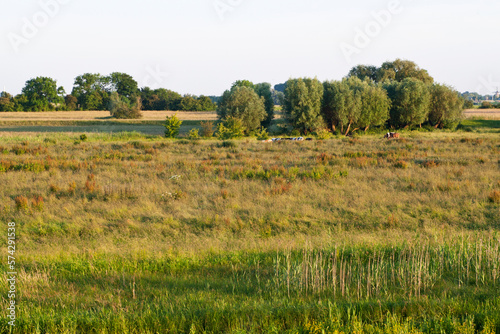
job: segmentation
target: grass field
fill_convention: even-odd
[[[260,143],[253,139],[223,142],[214,140],[167,140],[137,129],[158,126],[154,124],[128,124],[136,132],[92,131],[99,124],[88,124],[87,140],[80,140],[80,131],[58,131],[45,126],[64,126],[61,120],[33,124],[30,132],[21,121],[14,130],[0,132],[0,196],[1,246],[6,249],[7,221],[17,222],[18,319],[15,333],[500,333],[500,121],[473,119],[464,121],[460,131],[402,132],[402,140],[386,141],[375,135],[307,142]],[[2,285],[0,306],[7,309],[7,287]],[[8,333],[11,328],[2,312],[0,332]],[[7,267],[5,261],[0,264],[6,280]],[[195,126],[199,120],[189,120],[186,126]]]
[[[491,119],[500,120],[500,109],[469,109],[464,111],[464,114],[466,118],[477,117],[484,119]]]

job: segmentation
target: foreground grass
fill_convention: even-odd
[[[494,333],[500,331],[500,300],[498,296],[500,207],[499,146],[497,133],[473,132],[450,133],[406,133],[402,141],[384,141],[374,136],[313,142],[268,144],[247,140],[235,142],[197,141],[169,141],[139,134],[89,134],[86,142],[68,134],[3,135],[0,150],[0,180],[5,190],[0,194],[0,220],[18,222],[19,319],[18,333],[88,332],[99,333],[240,333],[247,332],[334,333]],[[0,330],[9,331],[6,318],[0,319]]]

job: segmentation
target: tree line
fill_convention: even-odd
[[[412,61],[398,59],[392,62],[386,62],[380,67],[360,65],[353,68],[343,80],[321,82],[316,79],[306,78],[290,79],[283,85],[274,87],[284,91],[284,113],[289,126],[303,134],[307,134],[324,129],[346,135],[357,130],[367,131],[370,127],[385,127],[397,129],[420,126],[426,124],[439,128],[455,128],[461,119],[465,101],[461,94],[448,85],[436,83],[426,70],[420,68]],[[246,81],[238,81],[231,88],[225,92],[217,108],[219,119],[224,121],[229,118],[239,120],[247,133],[258,131],[262,127],[268,127],[274,116],[273,96],[269,84],[256,85]]]
[[[162,88],[154,89],[147,87],[139,89],[137,81],[131,76],[125,73],[114,72],[107,76],[99,74],[86,73],[75,78],[71,94],[66,94],[64,88],[58,85],[54,79],[47,77],[39,77],[28,80],[23,88],[22,93],[14,96],[6,92],[0,93],[0,111],[42,111],[65,110],[109,110],[117,103],[116,94],[121,104],[131,107],[140,103],[140,109],[145,110],[203,111],[212,111],[216,110],[216,104],[207,96],[182,95],[176,92]]]

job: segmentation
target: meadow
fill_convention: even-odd
[[[0,318],[0,333],[35,333],[500,333],[500,120],[474,118],[464,121],[459,131],[403,131],[401,140],[384,140],[379,133],[307,142],[262,143],[252,138],[233,141],[165,139],[140,127],[159,127],[154,119],[128,125],[136,132],[82,130],[79,120],[52,120],[48,123],[2,123],[0,135],[0,212],[2,249],[6,249],[7,221],[17,222],[18,318],[13,332],[4,315]],[[7,309],[7,286],[0,286],[0,308]],[[46,126],[69,127],[71,131],[57,131]],[[199,120],[187,120],[186,127],[196,127]],[[0,266],[5,280],[7,269],[5,260]],[[86,123],[89,128],[100,124]]]

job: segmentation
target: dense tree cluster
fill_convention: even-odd
[[[434,79],[412,61],[398,59],[391,62],[385,62],[380,67],[364,65],[359,65],[351,69],[348,75],[342,80],[321,82],[316,79],[304,78],[292,79],[273,87],[268,83],[255,84],[247,80],[236,81],[221,97],[183,95],[165,88],[153,89],[147,87],[139,88],[137,82],[129,74],[116,72],[106,75],[87,73],[76,77],[71,94],[66,95],[64,89],[57,86],[55,79],[40,77],[28,80],[20,95],[13,96],[5,92],[0,93],[0,111],[88,110],[108,110],[117,118],[140,118],[140,110],[209,111],[216,110],[220,120],[234,119],[240,123],[247,134],[270,126],[274,117],[275,105],[283,105],[286,119],[294,129],[306,134],[326,128],[346,135],[358,129],[367,130],[372,127],[406,128],[427,124],[440,128],[457,126],[465,106],[470,106],[471,93],[465,96],[446,85],[434,83]]]
[[[137,81],[131,76],[125,73],[115,72],[106,76],[96,73],[86,73],[75,78],[72,93],[67,95],[62,87],[58,87],[56,81],[47,77],[38,77],[27,81],[20,95],[14,96],[5,92],[0,93],[0,111],[41,111],[64,110],[110,110],[110,106],[126,106],[133,110],[140,104],[143,110],[208,111],[216,110],[216,105],[210,98],[205,96],[181,95],[175,92],[162,88],[153,90],[148,87],[139,89]],[[120,102],[116,99],[115,93],[119,96]]]
[[[424,70],[419,68],[414,62],[399,59],[393,62],[386,62],[380,67],[360,65],[353,68],[344,80],[324,82],[321,90],[318,79],[290,79],[285,86],[285,112],[289,123],[304,134],[322,128],[322,122],[332,130],[347,134],[358,129],[366,130],[371,127],[384,126],[395,128],[402,128],[420,126],[425,123],[441,128],[446,127],[454,128],[460,120],[465,103],[463,97],[451,87],[434,83],[434,79]]]

